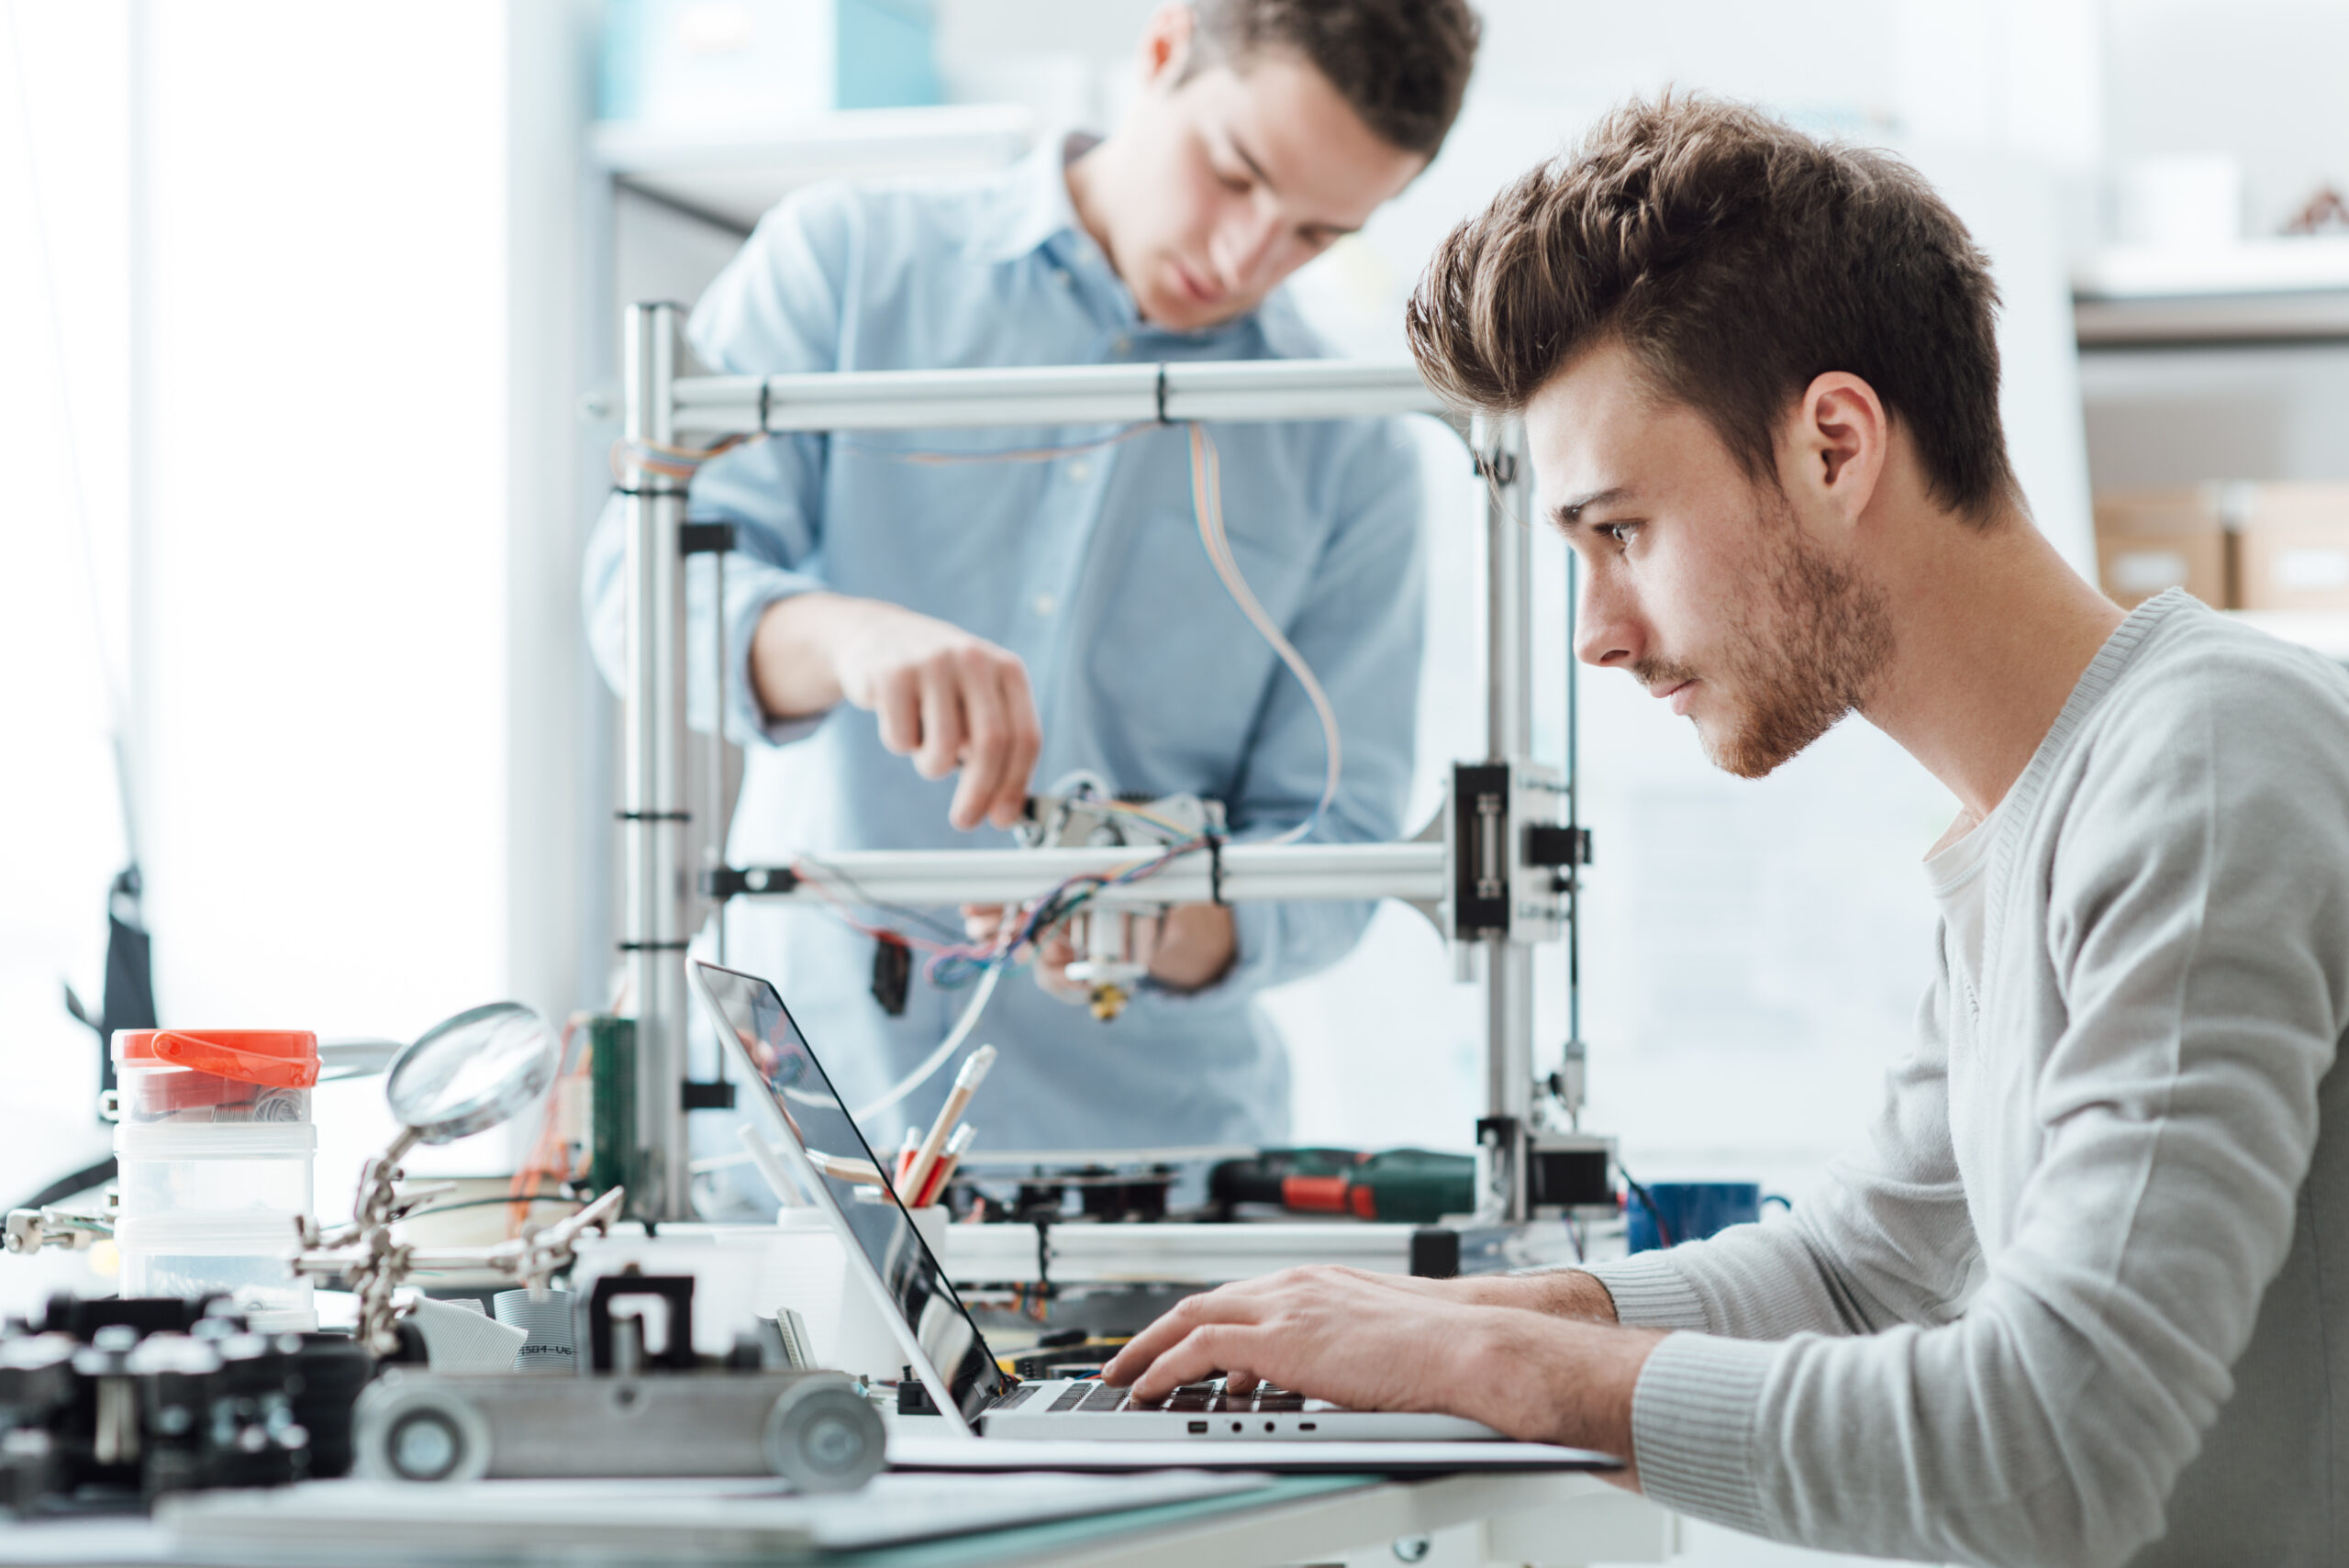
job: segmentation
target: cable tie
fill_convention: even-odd
[[[1155,391],[1156,419],[1159,424],[1163,425],[1170,423],[1167,414],[1168,383],[1168,364],[1163,361],[1156,363]]]
[[[688,490],[662,488],[641,488],[615,484],[612,488],[612,494],[632,497],[688,499],[690,494]]]
[[[1210,862],[1210,902],[1217,906],[1226,906],[1222,887],[1223,870],[1221,857],[1223,840],[1221,835],[1209,831],[1204,835]]]
[[[758,406],[759,431],[763,436],[771,433],[769,427],[771,390],[769,380],[763,376],[760,383]]]
[[[625,952],[635,951],[685,951],[689,945],[685,940],[637,942],[623,940],[617,944],[618,951]]]
[[[615,819],[621,821],[640,821],[660,822],[663,821],[686,822],[692,819],[690,812],[682,811],[661,811],[633,812],[623,809],[614,811]]]

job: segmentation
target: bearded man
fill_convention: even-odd
[[[1868,1553],[2003,1564],[2339,1563],[2349,1557],[2349,1090],[2334,1062],[2349,1017],[2349,676],[2331,662],[2226,620],[2176,590],[2125,614],[2069,569],[2031,521],[2004,450],[1990,274],[1958,219],[1911,171],[1888,157],[1820,144],[1748,109],[1691,97],[1621,109],[1574,155],[1531,172],[1446,240],[1409,308],[1422,369],[1464,405],[1524,416],[1544,507],[1585,562],[1578,657],[1628,673],[1693,724],[1713,761],[1741,776],[1766,774],[1852,711],[1883,729],[1954,792],[1962,808],[1924,867],[1942,913],[1932,985],[1871,1131],[1792,1218],[1584,1270],[1442,1284],[1305,1270],[1194,1297],[1125,1348],[1105,1374],[1145,1400],[1218,1368],[1360,1407],[1451,1410],[1520,1437],[1607,1449],[1632,1461],[1631,1483],[1675,1509],[1785,1540]]]

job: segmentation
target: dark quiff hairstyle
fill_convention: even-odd
[[[1269,52],[1287,52],[1316,67],[1374,133],[1393,147],[1433,157],[1458,115],[1473,66],[1481,28],[1477,14],[1463,0],[1196,0],[1193,51],[1185,77],[1219,62],[1239,65]]]
[[[1517,412],[1570,360],[1600,340],[1621,341],[1658,393],[1701,414],[1754,481],[1777,484],[1774,433],[1815,376],[1838,370],[1866,380],[1912,441],[1933,500],[1980,523],[2021,496],[2008,461],[1998,407],[1998,296],[1986,260],[1960,221],[1916,172],[1888,154],[1820,143],[1753,109],[1701,95],[1631,101],[1598,124],[1577,149],[1525,174],[1442,242],[1407,306],[1407,335],[1424,376],[1453,402],[1496,412]]]

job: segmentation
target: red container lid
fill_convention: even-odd
[[[117,1030],[113,1038],[113,1055],[117,1062],[153,1062],[194,1070],[237,1081],[277,1087],[306,1088],[316,1084],[320,1071],[317,1035],[306,1030],[206,1029]]]

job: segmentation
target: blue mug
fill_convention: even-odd
[[[1643,1187],[1632,1185],[1626,1197],[1627,1244],[1632,1253],[1708,1237],[1732,1225],[1757,1221],[1763,1205],[1776,1203],[1791,1207],[1790,1200],[1777,1195],[1764,1195],[1757,1183],[1658,1183]]]

